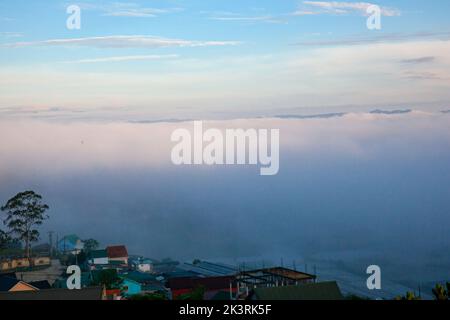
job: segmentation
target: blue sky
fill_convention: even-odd
[[[187,108],[194,109],[202,115],[231,112],[269,113],[284,108],[368,105],[445,105],[450,98],[448,93],[449,77],[447,70],[450,62],[445,53],[449,49],[450,21],[447,16],[450,6],[449,1],[373,1],[382,8],[382,30],[367,30],[365,10],[370,3],[353,1],[342,2],[273,0],[203,1],[163,0],[123,2],[106,1],[84,2],[46,1],[1,1],[0,6],[0,65],[1,71],[0,108],[61,108],[69,110],[76,108],[132,108],[136,115],[144,113],[172,116]],[[66,7],[75,3],[81,7],[81,30],[66,29]]]

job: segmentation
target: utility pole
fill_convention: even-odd
[[[53,233],[54,233],[53,231],[49,231],[48,233],[49,239],[50,250],[49,254],[50,252],[50,256],[52,259],[53,255]]]
[[[58,254],[59,250],[58,246],[59,242],[59,236],[60,235],[56,234],[56,247],[55,245],[56,250],[56,254]]]

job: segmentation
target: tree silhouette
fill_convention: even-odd
[[[432,291],[434,296],[436,300],[440,301],[444,301],[449,300],[450,288],[450,282],[447,282],[446,285],[446,290],[441,284],[437,284],[433,290]]]
[[[9,228],[11,234],[16,235],[19,240],[25,242],[25,253],[27,258],[30,259],[30,252],[31,244],[39,239],[39,231],[33,228],[42,224],[44,220],[48,219],[48,215],[44,214],[49,207],[47,205],[42,203],[42,197],[33,191],[25,191],[18,194],[12,198],[0,209],[6,213],[6,218],[3,223]]]
[[[5,232],[2,230],[0,230],[0,250],[7,248],[8,245],[10,244],[11,240],[10,236]]]

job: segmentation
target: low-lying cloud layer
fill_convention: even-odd
[[[447,114],[412,111],[408,113],[348,113],[339,117],[296,119],[255,119],[205,122],[205,127],[226,128],[279,128],[281,134],[280,173],[273,177],[260,177],[257,167],[245,166],[205,167],[175,167],[170,160],[170,133],[176,128],[192,128],[192,122],[142,123],[64,123],[24,120],[0,121],[0,135],[8,138],[0,140],[0,198],[3,202],[20,190],[33,189],[42,194],[50,206],[51,219],[43,229],[58,231],[58,234],[77,233],[81,236],[98,238],[102,243],[126,243],[132,253],[139,253],[158,258],[168,256],[181,259],[206,258],[235,259],[246,256],[333,257],[345,252],[353,252],[358,257],[372,257],[371,263],[379,263],[399,273],[406,264],[412,265],[420,276],[427,270],[427,279],[446,278],[444,254],[450,247],[448,209],[450,205],[450,119]],[[431,256],[435,265],[431,272],[428,266]]]

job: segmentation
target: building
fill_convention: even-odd
[[[0,292],[0,300],[49,300],[47,301],[56,300],[106,300],[106,294],[105,290],[101,287],[92,287],[79,290],[57,289],[53,289],[32,291],[10,292]]]
[[[51,259],[47,255],[42,257],[31,257],[30,259],[23,257],[18,257],[6,259],[0,261],[0,272],[5,272],[15,270],[19,270],[17,271],[28,269],[31,267],[42,267],[51,265]],[[31,265],[30,263],[31,260]]]
[[[42,280],[38,281],[35,281],[29,282],[30,285],[38,289],[39,290],[43,290],[50,289],[52,288],[48,280]]]
[[[206,277],[211,276],[230,276],[238,274],[238,269],[232,266],[220,263],[215,263],[204,261],[197,260],[192,263],[184,263],[177,267],[183,270],[192,272]]]
[[[181,298],[181,296],[192,293],[195,290],[200,288],[204,290],[204,294],[203,298],[206,300],[210,300],[220,292],[227,292],[230,298],[236,294],[237,288],[237,284],[236,280],[234,276],[225,276],[221,277],[193,278],[172,278],[168,280],[166,286],[171,289],[172,298],[175,299]]]
[[[104,249],[102,250],[94,250],[90,252],[88,263],[92,265],[107,265],[109,262],[107,251]]]
[[[257,287],[273,287],[293,285],[298,285],[298,284],[315,282],[316,276],[311,274],[306,273],[282,267],[274,267],[270,268],[266,268],[253,270],[246,270],[240,271],[236,278],[238,282],[239,292],[245,291],[245,294],[248,295],[250,289]]]
[[[120,277],[122,280],[122,291],[124,294],[124,296],[130,296],[140,294],[149,294],[159,292],[165,292],[167,291],[162,282],[158,281],[156,276],[151,274],[137,271],[132,271],[125,273],[121,274]]]
[[[0,292],[9,292],[30,291],[35,291],[39,289],[35,287],[30,284],[15,278],[15,276],[7,275],[3,275],[5,276],[0,275]]]
[[[169,259],[163,259],[162,261],[154,262],[153,265],[153,273],[158,274],[170,273],[178,270],[179,271],[178,267],[180,263],[176,261]]]
[[[142,285],[138,282],[132,279],[131,279],[124,277],[122,281],[121,290],[124,296],[131,296],[139,294],[143,293],[142,292]]]
[[[115,246],[109,246],[106,248],[108,259],[110,263],[114,261],[120,262],[124,264],[128,265],[128,252],[125,246],[123,245],[119,245]]]
[[[129,263],[132,269],[142,272],[153,273],[154,271],[154,265],[158,262],[152,259],[151,259],[140,257],[135,257],[131,258],[130,256],[129,261]]]
[[[319,283],[304,283],[299,285],[272,287],[259,287],[252,290],[247,299],[250,300],[265,300],[269,301],[278,300],[343,300],[343,296],[336,282],[323,282]]]
[[[105,290],[106,300],[121,300],[122,298],[122,294],[120,289],[107,289]]]
[[[78,254],[84,247],[84,245],[82,241],[77,235],[73,234],[72,235],[68,235],[63,237],[62,239],[58,241],[57,246],[59,252],[65,253]]]
[[[14,258],[10,259],[5,259],[0,262],[0,271],[4,272],[12,270],[14,270],[22,268],[28,268],[30,265],[29,260],[25,258]]]
[[[51,264],[51,258],[48,256],[44,256],[40,257],[34,257],[32,258],[32,262],[33,266],[37,267],[50,266]]]

